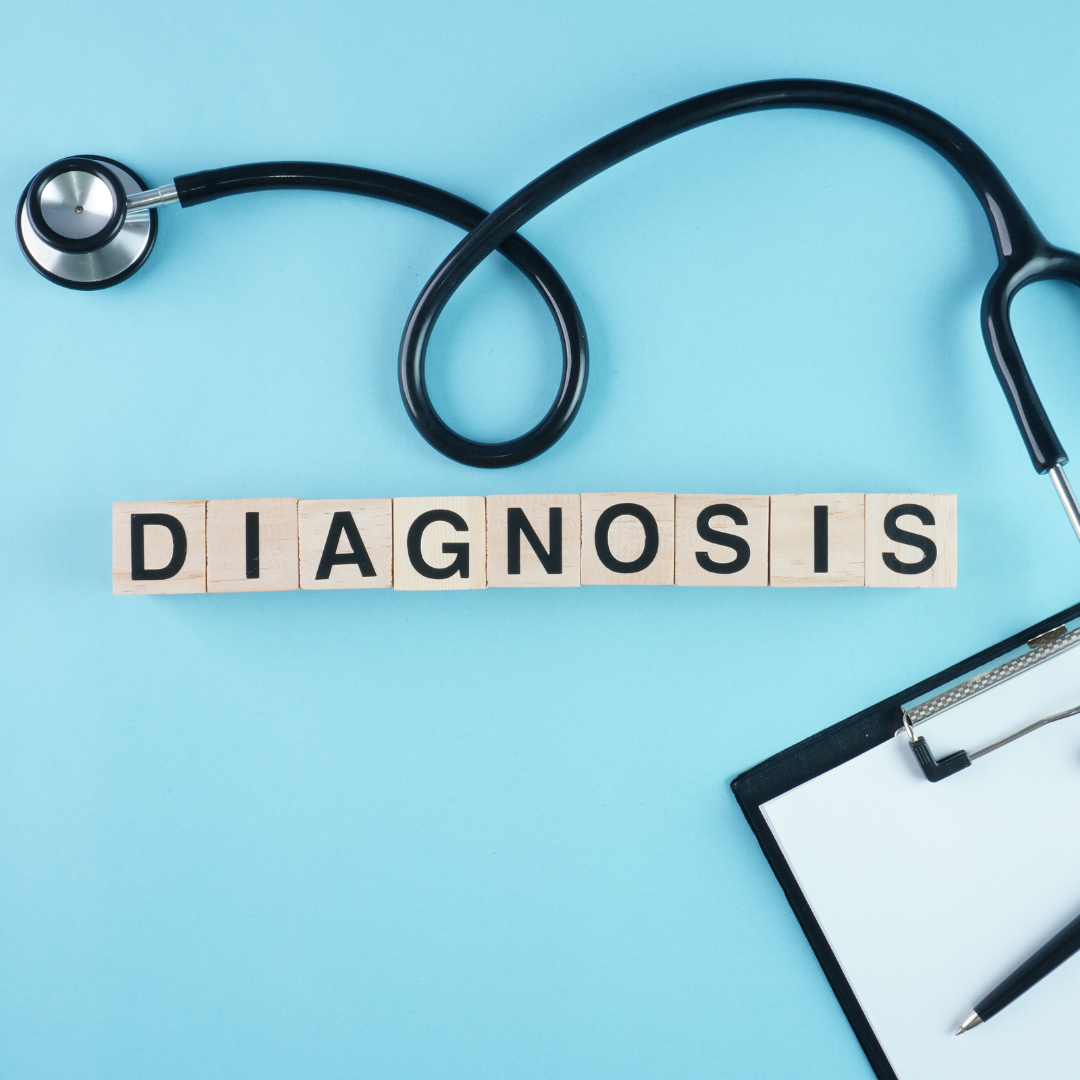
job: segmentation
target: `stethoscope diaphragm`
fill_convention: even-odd
[[[153,247],[157,232],[157,215],[154,209],[128,210],[128,197],[146,189],[139,175],[112,159],[90,156],[64,158],[47,166],[30,181],[19,200],[16,225],[19,243],[29,262],[50,281],[70,288],[86,290],[105,288],[126,279],[141,266]]]

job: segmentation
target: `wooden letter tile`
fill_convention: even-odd
[[[750,495],[707,495],[677,494],[676,499],[676,548],[675,581],[677,585],[711,586],[768,586],[770,497]]]
[[[392,499],[385,498],[346,500],[301,500],[298,505],[300,584],[301,589],[338,589],[389,588],[392,584]]]
[[[675,530],[674,525],[675,496],[670,493],[590,493],[581,495],[581,581],[583,585],[622,584],[670,585],[674,583]]]
[[[486,583],[486,526],[484,497],[436,497],[432,498],[393,498],[394,588],[400,590],[455,590],[484,588]]]
[[[808,494],[772,496],[770,512],[770,585],[777,586],[862,586],[864,582],[864,494]]]
[[[487,582],[492,587],[580,586],[580,495],[500,495],[487,497]]]
[[[212,500],[207,503],[207,592],[285,591],[298,589],[297,499],[289,498]]]
[[[957,536],[956,495],[928,494],[866,494],[866,585],[876,587],[956,587]]]
[[[205,503],[201,501],[157,501],[153,502],[118,502],[113,504],[113,593],[118,594],[156,594],[201,593],[206,591]]]

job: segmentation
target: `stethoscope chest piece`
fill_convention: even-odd
[[[61,159],[39,172],[23,192],[17,211],[17,233],[21,248],[32,265],[50,281],[70,288],[86,290],[104,288],[118,283],[139,269],[153,247],[157,232],[157,215],[154,209],[127,210],[127,197],[146,189],[139,176],[116,161],[106,158],[85,156]]]

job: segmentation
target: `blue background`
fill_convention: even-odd
[[[735,774],[802,737],[1080,598],[1080,552],[1048,481],[1033,474],[985,355],[977,323],[980,293],[995,264],[989,229],[960,177],[920,143],[879,124],[838,115],[790,111],[739,118],[656,147],[572,193],[525,229],[565,277],[584,310],[595,366],[584,408],[568,436],[543,458],[509,472],[479,473],[440,458],[410,428],[395,386],[396,341],[415,294],[460,233],[406,209],[340,195],[274,193],[162,211],[159,244],[142,272],[116,289],[82,295],[54,287],[27,267],[10,232],[0,249],[2,528],[0,783],[0,1046],[8,1080],[59,1078],[793,1077],[865,1080],[871,1072],[726,786]],[[742,80],[789,75],[852,79],[910,96],[946,115],[986,147],[1052,241],[1080,248],[1080,22],[1076,3],[723,3],[521,2],[81,4],[6,7],[0,41],[0,203],[12,214],[22,186],[45,163],[73,152],[116,156],[158,185],[185,171],[276,157],[340,161],[406,173],[492,207],[549,165],[617,126],[681,98]],[[434,594],[355,592],[115,598],[109,593],[111,501],[256,496],[333,497],[593,491],[958,493],[959,585],[955,591],[603,588]],[[434,395],[450,420],[480,438],[512,436],[542,415],[558,377],[557,341],[542,303],[514,272],[493,262],[470,279],[442,319],[430,354]],[[1066,447],[1080,445],[1080,304],[1066,286],[1036,285],[1015,304],[1020,341]]]

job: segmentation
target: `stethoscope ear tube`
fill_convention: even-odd
[[[1080,287],[1080,256],[1072,252],[1046,246],[1021,258],[1003,259],[987,286],[983,296],[981,318],[985,344],[1001,386],[1037,472],[1043,474],[1068,462],[1068,457],[1055,432],[1032,382],[1012,330],[1010,315],[1011,304],[1017,293],[1026,285],[1042,280],[1064,280]]]

